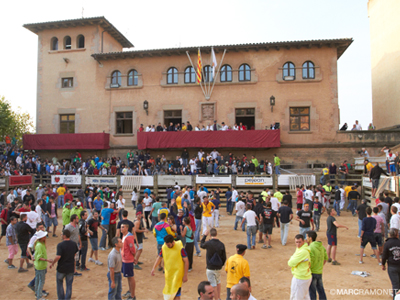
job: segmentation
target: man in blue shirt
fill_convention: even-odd
[[[99,216],[103,205],[103,202],[100,197],[100,192],[96,197],[94,201],[93,202],[94,207],[95,211],[97,211],[99,214]]]
[[[101,211],[101,224],[104,229],[102,229],[102,235],[100,243],[100,250],[106,250],[105,246],[106,248],[107,233],[109,229],[110,223],[110,218],[112,213],[114,213],[114,209],[110,208],[108,208],[108,203],[106,202],[104,203],[104,207]]]
[[[147,193],[149,197],[151,194],[151,190],[148,188],[147,187],[144,191],[144,193]]]
[[[374,236],[374,232],[376,228],[376,224],[377,222],[375,218],[371,217],[372,212],[372,208],[368,206],[366,210],[367,217],[363,218],[362,223],[361,238],[360,255],[360,259],[359,263],[361,264],[363,263],[363,259],[364,249],[367,244],[370,243],[372,249],[378,261],[378,264],[381,265],[379,253],[377,249],[376,241]]]

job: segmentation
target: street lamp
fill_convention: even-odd
[[[272,111],[273,113],[273,108],[275,105],[275,97],[272,95],[270,98],[271,113]]]
[[[148,115],[148,105],[149,105],[147,100],[145,100],[143,104],[143,107],[146,112],[146,115]]]

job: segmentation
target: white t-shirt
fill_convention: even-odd
[[[252,210],[248,210],[243,214],[243,218],[245,218],[247,222],[247,226],[256,226],[256,213]]]
[[[253,297],[251,293],[250,294],[250,298],[249,296],[248,300],[257,300],[257,299]]]
[[[198,193],[198,195],[201,200],[202,202],[203,200],[203,198],[207,196],[207,193],[204,191],[202,191]]]
[[[198,155],[198,157],[201,161],[202,156],[203,158],[204,152],[200,152],[199,150]]]
[[[341,201],[345,201],[345,190],[341,188],[339,189],[341,193]]]
[[[27,220],[26,222],[31,228],[36,230],[36,224],[39,222],[41,222],[41,219],[37,213],[38,212],[32,211],[25,213],[27,216]]]
[[[242,217],[245,211],[245,203],[243,201],[239,201],[236,203],[235,210],[237,210],[236,216]]]
[[[280,206],[280,203],[278,199],[279,198],[273,197],[270,198],[271,205],[271,209],[275,211],[278,211]]]
[[[318,197],[320,203],[321,202],[322,204],[322,195],[320,191],[316,192],[316,195],[314,196]]]
[[[38,215],[41,221],[42,212],[42,209],[40,205],[36,205],[36,206],[35,210]]]
[[[125,207],[125,199],[118,199],[117,204],[117,209],[121,209],[120,208],[124,209]]]
[[[213,159],[216,159],[218,155],[218,152],[217,151],[213,151],[210,153]]]
[[[21,199],[23,199],[25,195],[27,190],[25,189],[26,190],[22,190],[21,193]]]
[[[390,220],[390,229],[394,228],[399,229],[400,229],[400,217],[397,213],[396,215],[392,215],[391,219]]]
[[[355,129],[358,130],[362,130],[362,128],[360,124],[354,124],[356,125]]]
[[[137,201],[137,197],[138,198],[136,193],[133,191],[132,190],[132,195],[131,200],[133,201]]]
[[[227,131],[229,129],[228,125],[224,125],[223,127],[222,125],[222,131]]]
[[[175,189],[181,190],[180,186],[179,185],[175,185],[174,188]]]
[[[395,206],[397,209],[399,214],[400,210],[400,204],[398,203],[393,203],[392,207],[393,206]]]
[[[152,202],[152,198],[148,197],[146,198],[144,198],[143,202],[146,206],[145,206],[144,211],[151,211],[152,207],[151,204]],[[150,205],[151,206],[148,206],[146,205]]]
[[[231,201],[234,202],[236,202],[237,196],[238,198],[238,194],[237,190],[234,190],[232,193],[232,197]]]
[[[233,128],[233,130],[237,130],[235,131],[239,130],[239,127],[236,125],[234,125]]]
[[[314,200],[311,198],[315,195],[314,194],[311,190],[307,190],[304,192],[304,196],[305,200]]]

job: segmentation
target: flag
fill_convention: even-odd
[[[212,61],[212,66],[213,78],[215,78],[215,70],[217,66],[217,61],[215,55],[215,54],[213,47],[211,51]]]
[[[200,49],[198,49],[198,55],[197,70],[196,75],[197,81],[195,82],[199,85],[202,79],[202,64],[201,60]]]

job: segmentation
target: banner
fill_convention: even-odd
[[[158,175],[157,178],[159,187],[160,186],[174,186],[176,182],[181,186],[187,185],[190,186],[192,185],[192,176],[188,175]]]
[[[81,185],[82,183],[82,179],[81,175],[52,175],[51,178],[51,183],[53,184],[57,184],[76,185]]]
[[[263,186],[273,186],[272,177],[245,177],[237,176],[236,179],[236,185],[239,186],[258,186],[256,185]]]
[[[32,185],[32,176],[28,175],[18,175],[16,176],[9,176],[9,186],[30,185]]]
[[[197,174],[196,179],[196,184],[231,184],[231,175],[222,177],[216,177],[198,176]]]
[[[87,184],[102,185],[117,186],[117,177],[85,177],[85,183]]]

